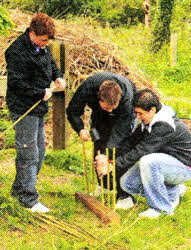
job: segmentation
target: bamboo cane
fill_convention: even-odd
[[[113,209],[115,212],[116,198],[116,148],[113,148],[113,168],[112,172],[113,176],[113,201],[112,199],[113,203]]]
[[[50,225],[54,226],[62,231],[71,235],[77,238],[81,239],[82,235],[81,237],[81,234],[69,227],[65,225],[64,227],[60,225],[55,223],[55,222],[50,220],[50,219],[43,218],[42,216],[37,216],[39,217],[35,217],[39,220],[49,225]]]
[[[38,106],[38,104],[44,99],[41,99],[38,101],[30,108],[22,115],[7,129],[4,131],[5,132],[1,134],[1,136],[5,133],[11,129],[19,122],[28,114],[37,106]],[[51,90],[52,93],[56,88],[57,87],[53,87]]]
[[[84,180],[85,192],[88,193],[89,193],[88,177],[87,168],[86,155],[85,144],[84,140],[83,142],[82,140],[82,146],[83,156],[83,160],[84,174]]]
[[[108,206],[110,209],[111,192],[110,191],[110,171],[109,156],[109,150],[110,149],[106,148],[106,152],[107,162],[107,171],[108,169],[107,174],[107,192]]]
[[[104,197],[104,189],[103,180],[103,176],[100,177],[101,187],[101,200],[102,204],[105,204]],[[97,154],[100,155],[100,150],[98,150]]]
[[[102,204],[105,204],[104,197],[104,190],[103,181],[103,177],[102,175],[100,179],[101,183],[101,198]]]
[[[65,219],[61,218],[63,219],[59,220],[55,218],[52,216],[45,214],[41,214],[41,216],[48,220],[50,220],[57,224],[62,225],[60,226],[65,226],[65,225],[69,227],[67,228],[72,228],[72,229],[77,231],[82,234],[83,234],[84,237],[89,237],[93,239],[98,240],[98,238],[94,235],[92,234],[88,231],[81,227],[76,224],[74,224],[74,222],[71,223]]]
[[[91,171],[91,189],[93,196],[94,198],[95,196],[95,180],[94,176],[95,178],[94,171],[94,144],[92,141],[92,156]]]

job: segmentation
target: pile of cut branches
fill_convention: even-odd
[[[137,73],[137,69],[129,69],[126,63],[121,59],[120,49],[115,45],[107,43],[102,39],[101,34],[99,36],[96,31],[96,27],[87,23],[80,24],[78,23],[67,22],[63,20],[55,20],[56,27],[57,31],[57,36],[58,40],[63,40],[63,42],[69,45],[68,57],[69,63],[69,71],[71,80],[70,83],[70,88],[76,88],[85,79],[90,75],[96,72],[101,71],[112,71],[127,76],[135,83],[138,88],[144,88],[146,87],[153,88],[152,83],[147,80],[143,74]],[[15,31],[11,32],[9,36],[5,38],[3,36],[3,44],[1,43],[2,48],[0,51],[0,74],[5,76],[6,70],[4,56],[5,49],[20,35],[20,32],[23,32],[28,26],[30,22],[32,14],[28,13],[24,13],[17,9],[18,10],[9,10],[11,19],[15,24]]]

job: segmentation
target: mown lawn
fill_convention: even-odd
[[[178,249],[191,249],[191,232],[190,228],[191,204],[191,182],[187,183],[188,189],[174,215],[170,216],[163,215],[159,218],[155,219],[141,219],[136,215],[148,207],[145,199],[136,197],[137,202],[135,208],[125,211],[121,210],[117,211],[121,216],[121,224],[113,226],[106,226],[89,210],[80,202],[75,200],[75,192],[79,191],[83,192],[84,186],[84,179],[82,174],[76,173],[80,170],[67,170],[63,165],[58,166],[54,161],[51,167],[49,157],[52,153],[48,152],[44,165],[39,175],[37,187],[40,194],[40,200],[50,208],[51,212],[43,219],[41,215],[32,213],[26,209],[21,207],[16,200],[10,197],[10,191],[15,172],[14,167],[15,150],[6,150],[0,153],[7,157],[1,157],[1,175],[0,180],[3,184],[1,191],[1,199],[0,212],[1,218],[0,241],[1,249]],[[69,148],[65,153],[71,154],[71,166],[75,161],[75,155],[81,151],[81,145],[76,143],[71,152]],[[87,157],[90,157],[90,145],[88,144]],[[80,226],[81,233],[75,230],[76,226]],[[58,162],[60,155],[64,152],[58,151]],[[68,231],[78,236],[71,236]],[[81,158],[76,158],[81,164]],[[62,230],[67,228],[66,232]]]

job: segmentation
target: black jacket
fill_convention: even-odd
[[[82,83],[73,96],[71,100],[67,109],[67,113],[68,119],[72,126],[74,130],[78,133],[85,127],[81,118],[80,118],[84,111],[85,106],[88,105],[92,109],[91,120],[91,127],[96,128],[100,135],[100,139],[107,142],[106,147],[111,148],[115,147],[119,147],[123,140],[128,137],[131,133],[135,115],[133,110],[133,106],[134,94],[136,90],[134,85],[129,79],[117,74],[109,72],[101,72],[97,73],[90,77]],[[107,112],[101,109],[97,96],[100,85],[107,80],[112,80],[118,83],[122,90],[122,98],[120,102],[118,107],[110,113]]]
[[[41,49],[39,53],[36,51],[29,38],[29,30],[27,29],[24,34],[18,37],[9,47],[6,51],[5,56],[7,64],[8,78],[8,82],[6,99],[9,110],[15,113],[22,114],[26,112],[31,106],[39,100],[43,98],[45,93],[45,88],[49,88],[51,82],[57,78],[62,76],[58,69],[54,60],[47,45],[45,49]],[[43,116],[48,110],[48,102],[42,101],[35,109],[31,111],[30,115]]]
[[[162,109],[157,113],[147,129],[143,124],[139,125],[131,137],[128,142],[131,141],[132,149],[116,159],[117,168],[122,169],[128,169],[134,165],[142,156],[147,155],[153,153],[164,153],[172,156],[182,162],[186,165],[191,166],[191,134],[185,124],[176,117],[174,115],[174,111],[167,106],[163,105]]]

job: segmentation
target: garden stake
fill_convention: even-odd
[[[104,198],[104,191],[103,180],[103,176],[101,176],[101,200],[103,205],[105,203]]]
[[[113,209],[115,212],[116,198],[116,148],[113,148],[113,168],[112,172],[113,178],[113,201],[112,199],[113,203]]]
[[[91,181],[91,186],[93,197],[95,197],[95,180],[94,176],[95,178],[94,171],[94,143],[92,143],[92,156],[91,171],[91,179],[90,183]]]
[[[110,149],[106,148],[106,152],[107,162],[107,191],[108,205],[109,209],[110,207],[110,201],[111,197],[110,184],[110,171],[109,156],[109,150]]]
[[[86,142],[82,141],[82,145],[83,157],[83,162],[84,172],[84,176],[85,190],[86,193],[89,193],[89,187],[88,182],[87,169],[86,154],[85,147],[85,143]]]
[[[105,202],[104,199],[104,190],[103,181],[103,177],[102,175],[100,179],[101,183],[101,199],[103,206]],[[98,150],[97,154],[100,155],[100,150]]]

